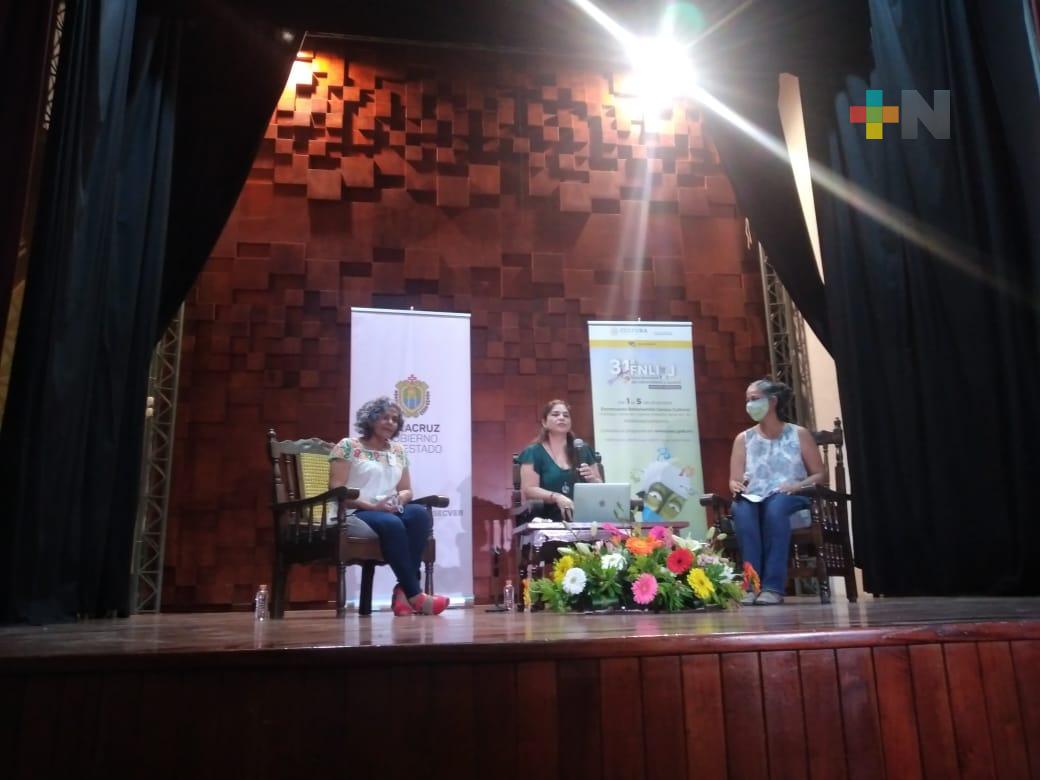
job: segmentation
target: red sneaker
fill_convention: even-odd
[[[392,611],[395,616],[406,616],[416,614],[408,600],[402,588],[398,585],[393,589],[392,598]]]
[[[410,605],[416,614],[429,615],[437,615],[444,611],[450,603],[450,599],[446,596],[436,595],[431,596],[421,592]]]

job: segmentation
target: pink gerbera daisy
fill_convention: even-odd
[[[643,573],[632,583],[632,591],[635,602],[641,605],[647,605],[651,603],[656,595],[658,589],[658,585],[657,581],[653,575],[649,573]]]
[[[667,568],[676,575],[680,575],[686,572],[691,566],[693,562],[693,558],[692,554],[688,549],[682,548],[677,548],[668,555],[666,562]]]
[[[670,528],[663,526],[654,526],[649,531],[648,536],[668,546],[672,545],[672,534]]]

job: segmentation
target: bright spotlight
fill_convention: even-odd
[[[313,80],[313,76],[311,63],[296,61],[292,66],[288,80],[288,83],[294,85],[307,85],[311,84]]]
[[[655,115],[670,107],[676,98],[689,95],[694,85],[694,74],[687,47],[669,37],[658,36],[650,38],[634,38],[625,42],[625,53],[632,67],[632,94],[641,102],[645,113]]]

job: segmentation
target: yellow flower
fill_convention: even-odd
[[[703,569],[697,568],[692,568],[687,577],[687,581],[691,588],[699,599],[705,600],[713,594],[715,590],[713,584],[705,573]]]
[[[562,584],[566,572],[574,567],[574,558],[570,555],[564,555],[558,559],[554,567],[553,576],[554,582],[558,585]]]

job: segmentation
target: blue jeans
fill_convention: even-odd
[[[376,511],[358,510],[355,515],[372,528],[378,536],[383,557],[394,573],[406,596],[412,598],[421,592],[419,573],[422,558],[432,527],[431,513],[422,504],[407,504],[400,514]]]
[[[750,563],[760,575],[763,591],[771,591],[782,595],[785,591],[791,531],[790,518],[793,513],[809,507],[809,498],[778,493],[769,496],[758,504],[739,497],[733,502],[732,511],[735,529],[743,560]]]

